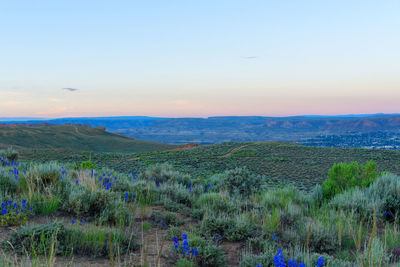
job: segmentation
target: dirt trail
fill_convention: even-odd
[[[219,157],[229,157],[235,152],[245,147],[250,146],[247,144],[245,145],[244,145],[237,147],[233,149],[229,152],[228,153],[221,156]]]

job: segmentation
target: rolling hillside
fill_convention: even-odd
[[[48,125],[44,124],[38,125],[17,125],[0,125],[0,147],[13,146],[17,148],[57,149],[62,148],[78,151],[111,152],[128,152],[132,153],[172,149],[177,146],[147,141],[142,141],[133,139],[107,132],[100,128],[93,128],[89,126],[77,125]]]
[[[300,145],[294,143],[274,142],[257,142],[235,143],[225,143],[199,146],[187,149],[140,153],[97,153],[92,156],[92,160],[98,166],[110,168],[126,173],[130,171],[141,173],[154,163],[169,163],[177,170],[191,175],[197,178],[206,177],[239,167],[246,167],[253,173],[267,176],[271,184],[290,184],[307,191],[312,189],[314,185],[327,178],[329,169],[334,163],[355,161],[362,163],[372,160],[376,162],[379,171],[389,171],[395,174],[400,174],[400,150],[384,150],[312,147]],[[51,160],[56,160],[73,163],[78,163],[89,159],[84,154],[68,153],[68,151],[52,150],[45,151],[21,151],[21,160],[34,160],[44,162]]]

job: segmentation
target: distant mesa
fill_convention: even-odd
[[[176,149],[177,150],[189,149],[193,148],[198,147],[198,143],[188,143],[190,144],[186,144],[178,146]]]

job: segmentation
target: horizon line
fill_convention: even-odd
[[[76,116],[54,117],[22,117],[24,116],[16,117],[0,117],[0,121],[7,119],[8,120],[19,120],[23,121],[30,120],[48,120],[82,118],[117,118],[130,117],[157,118],[162,119],[185,118],[204,118],[202,119],[221,117],[271,117],[275,118],[296,117],[341,117],[345,116],[347,117],[356,116],[354,117],[361,116],[366,116],[389,115],[400,115],[400,113],[361,113],[357,114],[345,114],[325,115],[321,114],[295,115],[277,116],[265,115],[226,115],[208,116],[202,117],[204,116],[190,116],[174,117],[176,116],[170,117],[153,116],[145,115],[123,115],[101,116]]]

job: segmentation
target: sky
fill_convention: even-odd
[[[95,0],[42,1],[20,0],[16,1],[0,1],[0,117],[39,117],[122,116],[199,117],[234,115],[253,115],[268,116],[400,113],[400,0],[372,1],[340,0],[330,1],[244,0],[152,1],[108,1]]]

